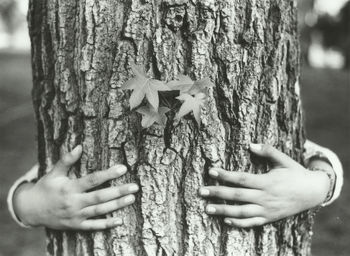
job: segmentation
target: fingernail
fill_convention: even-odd
[[[262,144],[257,144],[251,143],[250,146],[251,149],[255,151],[261,151],[262,149]]]
[[[200,190],[200,195],[204,196],[208,196],[210,193],[210,191],[208,189],[202,188]]]
[[[134,202],[135,198],[134,196],[130,195],[131,196],[127,196],[124,200],[125,203],[130,203]]]
[[[210,169],[209,172],[210,175],[214,177],[218,177],[219,175],[218,171],[217,171],[214,169]]]
[[[80,153],[82,149],[82,146],[80,145],[78,145],[70,152],[75,155]]]
[[[115,225],[121,225],[123,223],[122,219],[118,219],[120,218],[116,219],[113,221],[114,226]]]
[[[207,206],[206,208],[206,212],[209,213],[215,213],[216,211],[216,209],[212,206]]]
[[[128,191],[130,192],[134,192],[138,191],[139,187],[137,186],[139,185],[133,184],[129,186]]]
[[[226,219],[224,219],[224,223],[229,224],[227,225],[232,225],[232,222],[230,220]]]
[[[121,175],[125,174],[127,170],[126,166],[122,165],[116,165],[112,167],[114,169],[116,173],[116,174]]]

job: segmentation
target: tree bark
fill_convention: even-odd
[[[77,1],[31,0],[28,19],[32,44],[33,77],[34,81],[33,98],[38,125],[38,147],[41,176],[63,154],[78,144],[83,144],[83,154],[80,164],[73,169],[71,175],[78,176],[104,169],[118,163],[126,164],[130,170],[126,176],[108,185],[112,186],[127,182],[138,182],[141,188],[135,205],[112,214],[123,216],[124,225],[104,232],[69,232],[47,231],[47,255],[99,255],[141,256],[266,255],[310,255],[312,214],[306,213],[268,225],[252,229],[236,229],[225,226],[220,218],[213,218],[204,213],[205,201],[198,196],[198,187],[215,182],[206,175],[210,166],[221,167],[231,171],[267,172],[267,164],[258,159],[252,159],[247,149],[250,142],[270,143],[301,162],[304,138],[298,80],[299,76],[299,57],[296,0],[219,0],[164,0],[160,1],[140,0],[85,0]],[[130,93],[120,89],[121,85],[133,76],[129,65],[132,60],[143,66],[150,76],[167,81],[175,78],[180,74],[188,74],[193,80],[208,77],[216,84],[210,90],[208,103],[202,112],[202,124],[199,128],[191,115],[179,121],[174,120],[174,113],[170,113],[166,128],[154,124],[150,129],[141,129],[139,114],[129,110],[128,101]]]

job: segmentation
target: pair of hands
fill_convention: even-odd
[[[251,152],[261,157],[267,158],[272,163],[272,168],[268,174],[252,174],[240,172],[229,172],[222,169],[215,168],[208,170],[211,177],[230,185],[210,186],[201,188],[199,193],[203,198],[220,199],[240,204],[208,204],[206,208],[207,214],[223,216],[226,224],[244,228],[262,225],[284,218],[314,207],[322,203],[326,197],[329,186],[329,178],[325,173],[317,171],[311,172],[286,155],[269,145],[251,144],[250,148]],[[127,184],[102,189],[90,192],[88,191],[106,182],[117,178],[126,173],[126,166],[118,165],[106,170],[93,173],[78,179],[68,179],[67,174],[71,166],[80,158],[82,151],[81,146],[77,146],[74,150],[63,156],[56,164],[53,169],[36,183],[25,183],[18,188],[14,196],[14,210],[23,223],[32,226],[45,226],[53,229],[98,230],[114,227],[122,224],[122,220],[118,218],[109,218],[91,219],[120,209],[134,203],[135,199],[134,193],[139,189],[137,184]]]

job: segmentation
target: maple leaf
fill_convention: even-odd
[[[182,75],[179,75],[177,79],[178,80],[173,80],[167,83],[167,86],[173,90],[179,90],[180,94],[187,93],[191,95],[195,95],[199,93],[207,93],[206,88],[209,88],[214,86],[214,85],[210,80],[209,78],[205,78],[198,81],[193,81],[190,77]]]
[[[142,127],[147,128],[151,126],[155,122],[164,126],[166,124],[167,118],[165,114],[170,111],[170,109],[166,107],[160,107],[157,112],[151,105],[148,106],[144,106],[137,109],[136,112],[140,113],[142,115],[142,119],[141,123]]]
[[[133,90],[129,100],[130,108],[133,109],[141,104],[143,99],[146,97],[147,101],[153,106],[155,110],[158,110],[159,104],[159,98],[158,91],[167,91],[171,89],[163,82],[155,79],[148,78],[146,74],[143,71],[142,67],[136,65],[132,63],[131,68],[135,76],[135,77],[127,81],[120,89],[127,90]]]
[[[187,92],[188,92],[193,85],[194,83],[190,77],[182,75],[179,75],[177,79],[178,80],[173,80],[167,83],[167,86],[173,90],[179,90],[180,92],[180,94]]]
[[[192,95],[195,95],[199,93],[205,93],[206,95],[207,91],[206,88],[210,88],[214,86],[214,85],[209,78],[205,78],[194,82],[193,86],[189,89],[188,93]]]
[[[200,118],[201,114],[201,108],[204,103],[205,103],[206,95],[203,93],[199,93],[194,96],[194,98],[192,95],[185,93],[187,94],[182,94],[176,98],[180,100],[184,101],[176,117],[178,119],[186,115],[192,111],[196,121],[197,122],[199,126],[201,122]]]

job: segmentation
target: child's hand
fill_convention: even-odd
[[[330,185],[330,181],[327,175],[321,171],[309,171],[291,158],[269,145],[252,144],[250,148],[251,152],[261,157],[268,158],[272,165],[270,172],[265,174],[252,174],[240,172],[230,172],[216,168],[209,170],[210,176],[226,183],[228,186],[211,186],[200,188],[200,196],[216,199],[223,199],[240,204],[208,204],[206,208],[206,212],[211,215],[220,215],[225,217],[224,221],[227,224],[243,228],[262,225],[293,215],[321,204],[325,200]]]
[[[30,183],[26,183],[20,186],[16,191],[14,197],[14,208],[17,215],[23,223],[33,226],[45,226],[49,228],[63,230],[69,229],[82,230],[99,230],[108,228],[122,224],[121,218],[107,218],[91,219],[91,218],[106,214],[129,205],[135,201],[134,193],[138,191],[138,186],[135,184],[127,184],[119,186],[106,188],[91,192],[86,192],[93,188],[110,180],[120,177],[127,171],[125,166],[119,165],[110,168],[110,169],[93,173],[78,179],[71,179],[66,176],[71,166],[80,158],[82,151],[81,146],[77,146],[74,150],[62,157],[56,164],[51,171],[39,180],[36,184]]]

